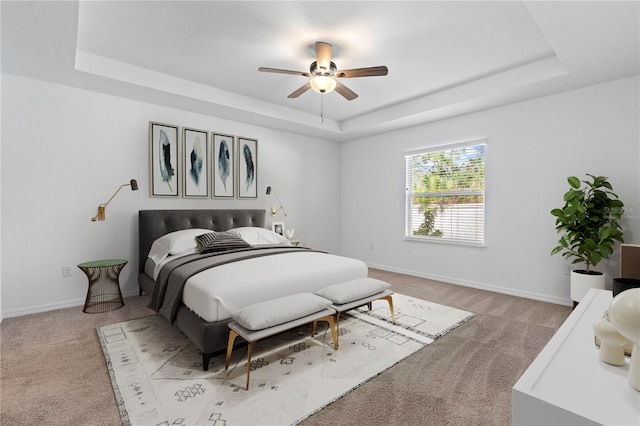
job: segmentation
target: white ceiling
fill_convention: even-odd
[[[640,1],[551,1],[547,2],[493,1],[282,2],[162,1],[15,2],[3,1],[1,5],[2,31],[2,72],[30,77],[336,141],[345,141],[469,112],[625,77],[640,73]],[[390,75],[340,80],[360,96],[349,102],[335,92],[323,95],[310,91],[293,100],[286,96],[308,81],[305,77],[257,72],[259,66],[307,71],[315,56],[313,45],[316,40],[333,44],[333,60],[340,69],[387,65]],[[320,117],[322,97],[324,121]]]

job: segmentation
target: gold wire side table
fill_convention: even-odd
[[[88,278],[89,282],[88,290],[83,312],[88,313],[102,313],[118,309],[125,305],[121,292],[119,282],[119,275],[121,271],[128,262],[128,260],[122,259],[108,259],[87,262],[77,265],[85,274]]]

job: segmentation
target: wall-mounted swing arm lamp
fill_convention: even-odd
[[[121,189],[126,186],[131,186],[131,190],[134,191],[138,190],[138,185],[136,179],[131,179],[129,183],[121,185],[116,191],[109,199],[107,202],[98,206],[98,214],[90,219],[94,222],[98,220],[102,221],[105,220],[105,214],[107,206]]]
[[[278,197],[277,194],[274,189],[274,191],[273,192],[278,202],[279,206],[279,208],[271,207],[271,215],[274,216],[281,210],[283,211],[285,217],[287,216],[286,209],[285,211],[284,207]],[[270,195],[272,191],[272,189],[269,185],[266,190],[266,195]]]

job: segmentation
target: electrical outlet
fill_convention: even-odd
[[[72,276],[72,267],[67,265],[63,265],[62,268],[62,276],[64,277],[68,277]]]

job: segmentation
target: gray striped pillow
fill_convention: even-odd
[[[197,236],[196,239],[200,253],[206,253],[217,252],[251,247],[252,246],[236,234],[231,232],[220,232],[212,231],[212,232]]]

